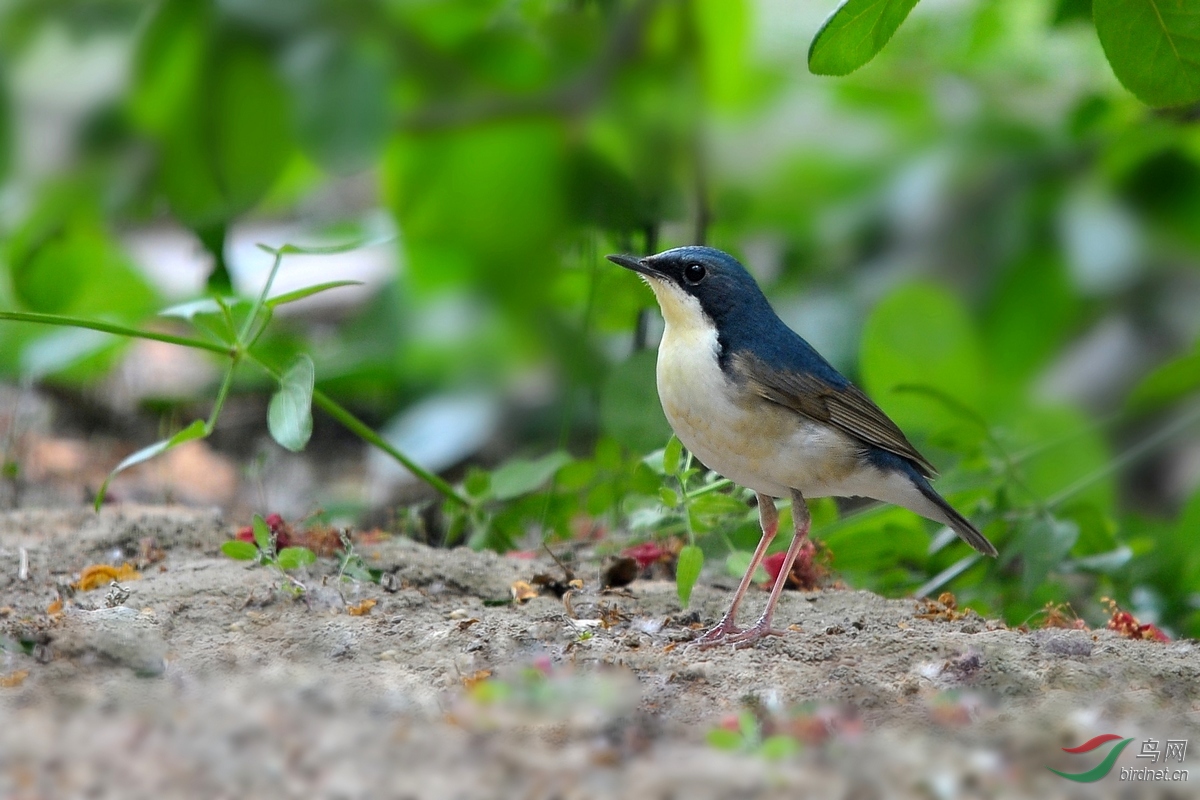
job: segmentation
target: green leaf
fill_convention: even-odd
[[[1027,524],[1019,545],[1024,567],[1022,578],[1022,587],[1026,594],[1030,594],[1040,587],[1049,573],[1060,565],[1074,545],[1079,535],[1079,528],[1076,522],[1041,515]]]
[[[1167,362],[1157,368],[1141,381],[1130,394],[1125,406],[1133,411],[1142,412],[1150,411],[1189,395],[1200,389],[1200,343],[1191,352]]]
[[[294,48],[287,65],[297,109],[297,122],[300,144],[322,167],[337,173],[347,174],[361,170],[375,163],[384,146],[391,127],[389,111],[389,49],[383,46],[373,46],[367,35],[355,35],[352,41],[337,41],[330,35],[314,34]]]
[[[635,453],[645,453],[660,447],[671,435],[671,429],[662,411],[657,392],[655,378],[656,353],[646,350],[635,353],[611,370],[601,390],[600,401],[600,423],[602,431]]]
[[[301,354],[281,377],[279,389],[271,399],[268,411],[268,424],[271,435],[280,445],[293,452],[298,452],[304,448],[312,434],[312,397],[315,380],[315,369],[312,359],[306,354]]]
[[[1161,107],[1184,105],[1200,100],[1200,14],[1191,0],[1093,0],[1093,20],[1106,56],[1117,77],[1127,89],[1148,105]]]
[[[148,460],[169,450],[182,443],[207,436],[208,432],[205,421],[197,420],[172,436],[141,449],[122,460],[108,475],[97,493],[94,503],[96,510],[100,509],[110,483],[117,474],[128,468]]]
[[[305,547],[286,547],[281,550],[278,555],[276,560],[280,568],[284,570],[293,570],[316,562],[316,557],[312,550]]]
[[[298,245],[290,243],[286,243],[278,247],[273,247],[264,243],[257,243],[256,247],[271,255],[336,255],[395,241],[394,235],[376,236],[378,237],[350,241],[331,245]]]
[[[675,508],[679,503],[679,497],[676,492],[666,487],[661,487],[659,491],[659,498],[663,505],[668,508]]]
[[[682,548],[678,556],[676,572],[677,594],[684,609],[688,606],[693,588],[700,574],[704,561],[704,555],[701,549],[694,545],[688,545]]]
[[[669,440],[663,452],[663,456],[662,463],[665,474],[670,475],[678,475],[683,463],[683,445],[677,436],[672,435]]]
[[[363,281],[349,280],[338,280],[310,286],[299,289],[267,299],[265,304],[268,308],[273,309],[281,305],[298,301],[319,293],[329,290],[346,286],[363,285]]]
[[[223,543],[220,550],[227,556],[236,560],[252,560],[256,558],[258,551],[254,544],[245,541],[237,540],[231,540]]]
[[[536,490],[548,481],[561,468],[571,461],[570,455],[563,451],[555,451],[535,460],[513,459],[498,467],[491,475],[491,488],[496,499],[509,500]]]
[[[864,327],[860,358],[862,378],[868,394],[907,432],[923,432],[927,435],[949,424],[957,425],[979,437],[982,431],[960,422],[960,414],[948,410],[945,405],[913,392],[896,393],[896,387],[920,385],[947,396],[968,409],[979,413],[984,397],[983,368],[979,345],[966,310],[958,299],[942,288],[928,284],[914,284],[900,289],[885,298],[871,313]]]
[[[693,498],[689,503],[691,511],[696,515],[713,517],[731,515],[744,515],[748,509],[747,504],[738,498],[732,496],[715,492]]]
[[[721,750],[734,751],[738,750],[742,746],[743,738],[739,732],[730,730],[723,728],[717,728],[707,732],[706,739],[710,746]]]
[[[725,563],[726,573],[731,577],[739,579],[744,576],[753,556],[751,552],[743,550],[735,550],[726,557]],[[765,569],[759,564],[751,581],[761,583],[768,580],[769,576]]]
[[[781,760],[795,754],[799,749],[799,743],[790,736],[782,735],[773,735],[766,738],[760,746],[760,755],[769,760]]]
[[[159,311],[157,316],[176,318],[191,321],[198,315],[222,315],[223,311],[220,302],[212,297],[206,297],[173,305]],[[231,308],[240,303],[245,304],[245,302],[235,297],[228,297],[223,300],[227,308]]]
[[[827,18],[810,45],[808,56],[809,69],[813,74],[836,76],[845,75],[865,65],[883,48],[916,4],[918,0],[844,0],[840,6]]]
[[[261,199],[280,174],[292,151],[289,98],[275,71],[268,50],[259,43],[231,33],[204,44],[203,65],[185,93],[183,104],[158,135],[161,146],[160,182],[176,214],[188,225],[199,229],[221,223],[251,208]]]
[[[261,515],[256,514],[253,518],[252,523],[252,529],[256,545],[262,553],[271,553],[273,550],[270,531]]]

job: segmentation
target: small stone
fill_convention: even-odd
[[[71,611],[66,615],[62,632],[52,643],[57,654],[68,656],[98,655],[145,675],[160,675],[166,668],[166,643],[160,634],[156,621],[128,607],[118,606],[90,611]]]
[[[462,620],[470,618],[469,612],[464,609],[460,608],[449,612],[448,617],[452,620]]]

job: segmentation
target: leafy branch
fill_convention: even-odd
[[[235,313],[244,301],[211,297],[167,308],[160,315],[179,318],[217,338],[220,342],[139,329],[117,324],[71,316],[30,312],[0,311],[0,320],[93,330],[126,338],[151,340],[216,353],[228,358],[228,364],[208,419],[194,421],[172,435],[136,451],[118,463],[97,491],[94,503],[99,510],[113,478],[126,469],[149,460],[184,443],[207,437],[213,433],[238,368],[245,361],[269,375],[278,385],[268,408],[268,429],[277,443],[293,452],[303,450],[312,434],[312,407],[314,403],[353,433],[386,453],[453,504],[466,507],[472,501],[440,477],[420,466],[331,398],[315,388],[315,368],[310,355],[301,354],[284,370],[258,356],[252,349],[271,322],[275,308],[329,290],[359,283],[355,281],[334,281],[306,287],[273,297],[269,294],[284,257],[293,254],[333,254],[356,249],[364,243],[332,247],[299,247],[288,243],[276,249],[262,244],[258,247],[274,256],[274,262],[262,289],[237,326]]]

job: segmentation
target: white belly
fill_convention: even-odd
[[[786,497],[795,488],[807,497],[858,494],[860,485],[857,451],[861,445],[835,429],[809,420],[793,411],[754,396],[744,396],[721,372],[716,359],[716,330],[693,329],[683,332],[666,330],[660,347],[657,365],[658,390],[667,419],[684,445],[708,467],[738,484],[769,496]]]

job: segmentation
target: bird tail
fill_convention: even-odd
[[[921,477],[913,482],[924,498],[933,503],[942,514],[931,517],[945,523],[963,540],[980,553],[993,557],[997,556],[998,552],[993,544],[968,520],[941,497],[928,481]]]

